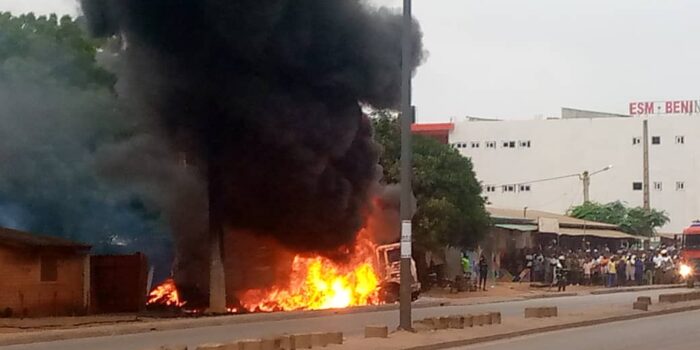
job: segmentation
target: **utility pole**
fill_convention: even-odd
[[[649,140],[648,125],[648,121],[646,118],[643,122],[643,208],[648,214],[651,210],[650,205],[649,166]]]
[[[590,200],[590,190],[589,192],[590,186],[590,175],[588,171],[584,171],[581,178],[583,183],[583,192],[584,204],[589,202]]]
[[[400,198],[401,233],[400,290],[400,317],[399,328],[408,331],[412,330],[412,313],[411,309],[412,295],[411,287],[413,280],[411,269],[412,249],[412,183],[412,133],[411,128],[413,121],[413,112],[411,102],[411,60],[412,50],[410,36],[412,25],[412,17],[411,0],[403,0],[402,40],[401,101],[401,144],[400,177],[401,192]]]
[[[591,177],[598,174],[609,170],[613,168],[613,165],[609,165],[595,172],[590,172],[587,170],[582,173],[578,175],[583,184],[583,195],[584,199],[583,204],[590,202],[590,181]]]
[[[215,142],[214,145],[210,145],[207,168],[208,175],[209,223],[209,251],[210,255],[209,274],[209,307],[207,312],[211,314],[223,314],[227,312],[226,297],[225,272],[223,261],[223,232],[221,210],[221,190],[220,186],[222,178],[222,174],[218,149],[224,149],[217,146],[218,142]]]

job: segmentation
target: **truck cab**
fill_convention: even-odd
[[[679,274],[687,283],[689,287],[693,287],[696,281],[700,280],[700,221],[695,221],[693,224],[684,230],[681,240],[681,256],[682,262],[679,266]]]
[[[376,248],[377,266],[381,275],[382,283],[381,282],[383,300],[388,303],[392,303],[398,301],[399,297],[400,283],[400,262],[401,258],[400,243],[381,245]],[[421,286],[418,280],[415,261],[411,258],[411,268],[412,282],[411,286],[412,296],[412,300],[416,300],[420,294]]]

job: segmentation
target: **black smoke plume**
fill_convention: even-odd
[[[160,130],[175,153],[182,152],[198,172],[200,179],[213,182],[224,227],[247,230],[273,237],[293,250],[323,252],[352,242],[364,222],[381,172],[378,168],[378,148],[372,138],[371,126],[359,104],[365,104],[378,108],[394,108],[399,104],[401,56],[401,16],[386,9],[375,9],[358,0],[82,0],[83,9],[94,33],[103,36],[121,35],[125,43],[125,66],[120,77],[124,93],[155,118],[153,125]],[[415,68],[421,61],[422,45],[420,28],[415,24],[411,37],[414,49],[410,65]],[[206,211],[199,200],[181,202],[187,211]],[[192,234],[205,234],[204,229]]]

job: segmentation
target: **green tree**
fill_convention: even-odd
[[[623,231],[633,235],[651,237],[657,228],[662,226],[669,222],[669,218],[665,212],[654,209],[648,212],[640,207],[630,207],[619,201],[604,204],[593,202],[588,202],[571,208],[568,213],[571,216],[582,219],[618,225]]]
[[[413,228],[416,250],[435,251],[444,246],[465,247],[474,246],[483,236],[487,230],[490,222],[489,216],[484,207],[485,201],[481,194],[481,187],[476,178],[471,161],[467,158],[461,156],[458,151],[431,138],[414,134],[413,142],[414,160],[413,190],[417,201],[417,210],[413,219]],[[375,138],[383,147],[383,153],[380,159],[384,172],[384,181],[388,184],[399,183],[400,135],[398,120],[390,111],[382,110],[373,112],[373,119]]]

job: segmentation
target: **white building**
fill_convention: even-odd
[[[611,167],[590,177],[590,200],[603,203],[619,200],[633,206],[643,206],[643,120],[649,120],[650,207],[666,211],[672,221],[660,231],[679,232],[700,216],[700,115],[657,115],[633,117],[564,109],[562,119],[528,120],[490,120],[471,118],[462,118],[451,123],[415,125],[416,132],[432,135],[447,141],[463,155],[472,159],[476,174],[482,184],[490,205],[508,208],[527,208],[563,213],[573,206],[583,202],[583,186],[580,176],[585,170],[591,173]]]

